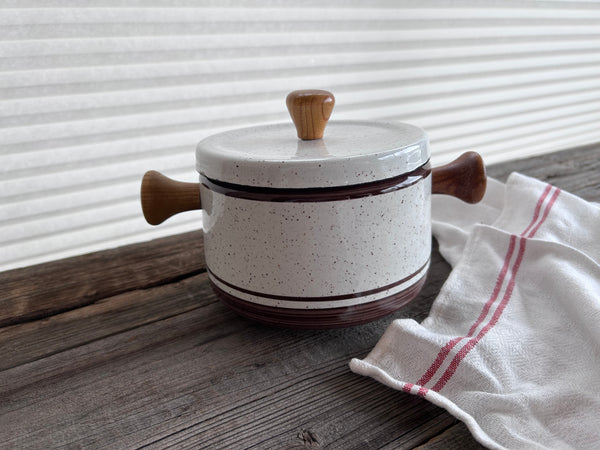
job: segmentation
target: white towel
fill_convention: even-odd
[[[349,365],[354,372],[371,377],[393,388],[424,397],[464,422],[480,443],[491,448],[600,448],[600,207],[552,186],[519,174],[511,174],[506,185],[490,179],[486,195],[479,205],[467,205],[451,197],[435,196],[432,204],[433,232],[439,242],[441,253],[454,268],[422,324],[410,319],[395,319],[366,359],[353,359]]]

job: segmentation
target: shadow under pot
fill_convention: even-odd
[[[431,244],[431,193],[450,194],[470,203],[477,203],[484,195],[486,183],[485,168],[480,156],[472,152],[466,153],[450,164],[431,170],[428,138],[422,129],[408,124],[362,121],[328,121],[335,99],[329,91],[293,91],[287,98],[287,105],[294,122],[239,129],[211,136],[198,143],[196,154],[200,183],[184,183],[172,180],[154,171],[147,172],[142,180],[141,199],[145,219],[153,226],[182,211],[202,208],[207,271],[212,287],[225,304],[244,317],[277,326],[315,329],[344,327],[369,322],[396,311],[414,298],[424,285],[430,262]],[[322,136],[327,123],[327,136]]]

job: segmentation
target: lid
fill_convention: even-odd
[[[363,121],[334,121],[327,123],[334,101],[333,95],[325,91],[292,91],[287,101],[294,123],[278,124],[238,129],[217,134],[200,141],[196,151],[196,163],[198,172],[210,179],[246,186],[276,188],[299,188],[332,187],[360,184],[395,177],[419,168],[429,160],[428,138],[423,130],[409,124]],[[327,124],[327,130],[323,138],[323,131]]]

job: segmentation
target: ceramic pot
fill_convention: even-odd
[[[226,304],[243,316],[272,325],[301,328],[333,328],[359,324],[374,320],[397,310],[415,297],[423,287],[430,262],[431,245],[430,202],[432,192],[450,194],[472,203],[484,197],[486,176],[483,162],[477,153],[467,153],[449,165],[431,171],[428,138],[422,129],[408,124],[358,121],[327,121],[334,105],[333,95],[325,91],[296,91],[288,95],[287,103],[296,127],[291,123],[240,129],[211,136],[198,143],[196,155],[200,184],[175,182],[151,170],[143,177],[141,197],[144,214],[150,224],[160,223],[175,213],[202,208],[207,272],[213,289]]]

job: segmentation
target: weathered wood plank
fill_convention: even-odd
[[[342,411],[329,411],[313,418],[311,430],[322,437],[323,447],[341,449],[385,448],[391,440],[396,441],[392,448],[411,448],[438,434],[454,420],[451,416],[432,404],[420,398],[389,389],[382,390],[378,388],[360,395],[352,395]],[[361,387],[369,385],[363,380],[359,380]],[[349,424],[342,428],[341,424]]]
[[[238,332],[252,324],[241,319],[219,302],[207,302],[201,306],[180,314],[170,316],[154,323],[112,334],[100,339],[66,349],[62,351],[0,372],[0,410],[11,409],[10,402],[14,399],[13,405],[26,406],[40,399],[35,393],[39,389],[45,392],[44,396],[50,396],[54,382],[64,379],[70,380],[72,388],[76,384],[74,380],[87,371],[102,366],[114,365],[117,370],[134,355],[154,353],[153,357],[159,358],[160,354],[155,348],[175,343],[182,351],[186,349],[180,339],[190,334],[196,336],[191,346],[198,347],[224,336]],[[88,379],[82,375],[81,380]]]
[[[0,438],[0,445],[27,447],[70,445],[88,447],[109,446],[119,448],[146,445],[162,448],[170,444],[182,447],[246,448],[252,445],[268,447],[295,443],[300,430],[313,429],[322,435],[322,444],[345,448],[354,441],[357,449],[364,443],[382,442],[409,433],[430,420],[435,407],[421,399],[391,390],[373,381],[350,373],[347,367],[349,357],[364,354],[377,340],[384,323],[369,324],[353,329],[320,332],[281,330],[253,324],[234,315],[223,314],[220,304],[215,303],[62,352],[0,373],[1,398],[0,415],[4,432]],[[429,427],[429,433],[417,433],[423,440],[432,437],[440,428]],[[30,379],[16,387],[14,382],[24,377]]]
[[[1,424],[0,447],[31,448],[55,447],[62,445],[125,448],[113,443],[127,441],[127,435],[134,431],[153,432],[148,428],[167,419],[169,414],[181,414],[180,405],[199,414],[203,407],[202,392],[206,391],[217,397],[217,391],[209,389],[225,371],[226,359],[213,371],[210,360],[203,359],[203,347],[218,338],[247,325],[231,319],[236,317],[210,311],[221,304],[214,303],[164,320],[65,351],[0,373],[0,420]],[[205,318],[206,314],[222,318],[218,322]],[[20,378],[29,378],[24,383]]]
[[[140,289],[165,283],[193,274],[202,272],[205,268],[202,234],[201,230],[189,233],[57,261],[4,272],[0,272],[0,284],[2,291],[0,298],[0,327],[32,320],[90,304],[97,300],[135,289]]]
[[[43,319],[0,328],[0,371],[114,334],[121,332],[202,306],[208,303],[217,301],[209,286],[206,272],[175,283],[169,284],[152,289],[136,290],[101,300],[95,303]]]
[[[412,449],[437,437],[456,422],[456,419],[446,412],[436,407],[434,411],[432,419],[423,423],[417,428],[413,430],[408,434],[395,439],[380,448],[380,450]],[[466,435],[467,439],[473,439],[467,431]],[[440,412],[438,416],[433,416],[436,412]],[[434,437],[430,437],[435,433]]]
[[[418,450],[445,450],[449,448],[459,448],[463,450],[481,450],[486,448],[474,440],[466,426],[461,422],[459,422],[448,428],[441,433],[422,445],[417,447]]]
[[[548,182],[589,201],[600,202],[600,144],[592,145],[531,158],[507,162],[488,167],[488,175],[498,179],[504,181],[511,172],[515,171]]]

